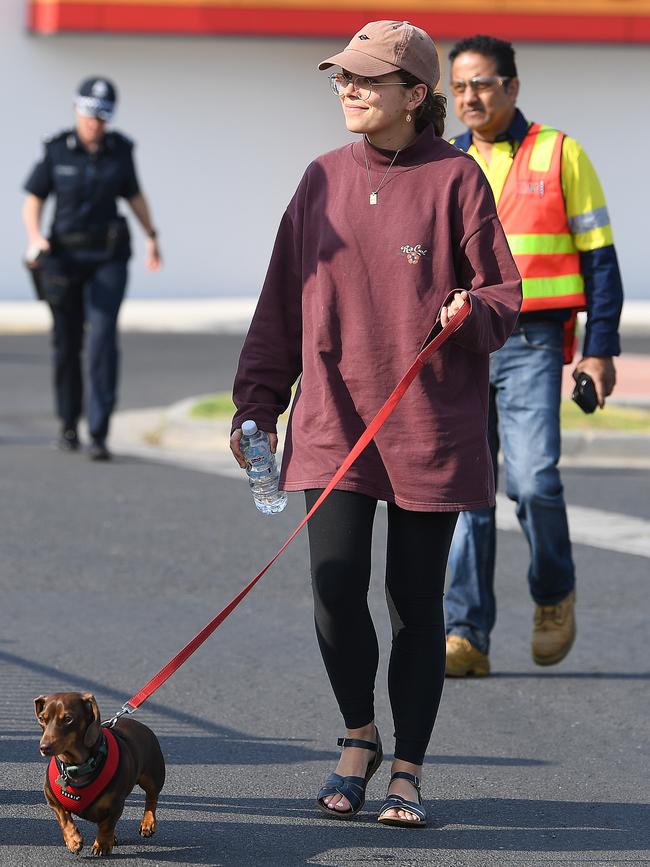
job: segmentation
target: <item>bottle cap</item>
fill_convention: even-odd
[[[247,420],[242,423],[242,434],[249,437],[255,434],[258,430],[256,423],[252,420]]]

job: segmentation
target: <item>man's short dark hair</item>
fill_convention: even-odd
[[[510,78],[517,77],[517,71],[515,61],[515,50],[510,42],[490,36],[480,34],[459,41],[455,44],[450,52],[449,57],[451,64],[462,53],[470,52],[477,53],[494,60],[496,67],[496,73],[500,76]]]

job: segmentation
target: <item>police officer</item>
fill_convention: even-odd
[[[115,407],[118,373],[117,317],[127,284],[127,269],[131,251],[128,224],[117,208],[117,199],[124,197],[147,235],[146,267],[154,272],[161,267],[161,256],[148,204],[140,189],[133,160],[133,143],[121,133],[105,129],[114,114],[117,97],[115,86],[108,79],[93,77],[82,82],[75,99],[75,126],[46,141],[44,153],[25,183],[26,196],[22,213],[28,237],[27,262],[40,269],[41,290],[53,313],[54,375],[56,409],[62,425],[57,447],[65,451],[77,451],[80,446],[77,428],[82,411],[83,385],[81,359],[85,329],[88,333],[89,398],[87,402],[88,427],[91,438],[89,453],[92,460],[107,460],[111,457],[106,445],[111,413]],[[51,194],[57,199],[49,239],[43,236],[40,226],[44,202]]]

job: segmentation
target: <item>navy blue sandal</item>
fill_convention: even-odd
[[[385,825],[404,827],[425,827],[427,823],[427,812],[422,803],[419,778],[407,772],[399,771],[392,774],[390,782],[396,779],[406,779],[415,787],[418,797],[418,802],[410,801],[399,795],[388,795],[380,810],[378,821]],[[410,813],[417,817],[417,821],[392,817],[387,817],[383,814],[391,810],[402,810]]]
[[[337,739],[337,745],[344,748],[353,747],[374,751],[375,754],[368,764],[365,777],[349,776],[342,776],[336,773],[329,775],[319,792],[316,801],[317,807],[332,819],[348,819],[356,815],[364,807],[366,786],[378,769],[383,758],[383,753],[381,741],[378,730],[376,729],[377,743],[351,738],[341,738]],[[350,809],[345,811],[329,807],[325,804],[324,799],[337,794],[344,796],[350,802]]]

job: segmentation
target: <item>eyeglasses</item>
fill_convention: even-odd
[[[396,85],[406,87],[410,86],[404,82],[378,82],[373,79],[367,77],[353,76],[347,73],[333,73],[329,75],[329,79],[332,91],[338,96],[352,84],[354,93],[364,100],[368,99],[375,88],[383,86],[392,86]]]
[[[450,85],[451,91],[456,95],[462,95],[468,86],[476,93],[487,92],[500,85],[503,86],[512,79],[511,77],[497,76],[477,76],[467,80],[451,80]]]

